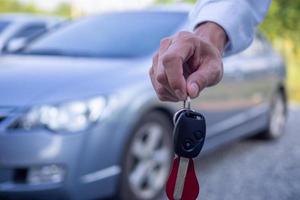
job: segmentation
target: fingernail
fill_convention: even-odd
[[[176,96],[180,99],[184,99],[184,95],[182,91],[178,89],[176,90],[175,91]]]
[[[194,82],[192,84],[191,82],[190,88],[191,92],[190,90],[191,94],[189,94],[193,97],[196,97],[198,95],[199,89],[198,84]]]

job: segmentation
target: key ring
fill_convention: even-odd
[[[191,100],[190,95],[189,97],[188,95],[186,100],[184,100],[183,105],[184,110],[185,109],[189,109],[190,111],[191,107]]]
[[[175,124],[177,120],[177,118],[182,111],[187,110],[191,110],[191,98],[188,96],[186,100],[183,101],[183,108],[179,110],[174,114],[173,119],[173,123],[175,126]]]

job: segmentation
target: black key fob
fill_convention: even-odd
[[[203,115],[197,112],[188,109],[180,111],[175,117],[174,122],[175,120],[174,137],[174,144],[175,152],[179,157],[193,158],[199,155],[199,154],[202,149],[205,140],[206,132],[206,126],[205,119]]]

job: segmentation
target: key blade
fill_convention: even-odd
[[[180,157],[179,160],[179,165],[178,169],[177,176],[175,184],[174,192],[173,196],[175,200],[181,200],[182,195],[184,187],[185,181],[186,176],[189,164],[189,158]]]

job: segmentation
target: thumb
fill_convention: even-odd
[[[187,80],[187,91],[188,95],[192,98],[196,98],[199,94],[207,85],[207,74],[203,69],[202,71],[200,67],[199,69],[190,75]]]

